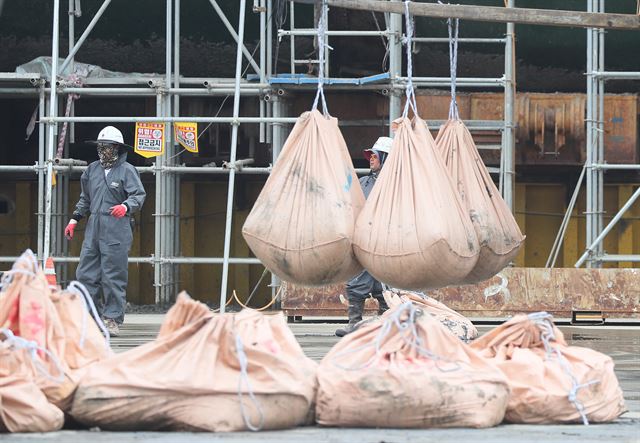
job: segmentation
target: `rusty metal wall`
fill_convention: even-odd
[[[516,97],[516,164],[521,165],[582,165],[585,159],[585,142],[586,94],[552,93],[518,93]],[[605,98],[605,160],[610,163],[636,163],[640,160],[639,149],[639,99],[637,94],[607,94]],[[478,120],[501,120],[503,116],[504,97],[502,93],[463,93],[458,95],[461,119]],[[429,92],[422,92],[417,101],[420,114],[424,119],[447,119],[450,96]],[[476,143],[500,143],[499,132],[493,133],[473,133]],[[496,164],[499,160],[499,152],[482,151],[482,156],[488,164]]]
[[[629,317],[640,318],[640,269],[586,269],[564,268],[551,269],[537,268],[507,268],[495,277],[479,284],[457,287],[450,287],[429,292],[428,294],[455,310],[469,317],[501,317],[530,312],[547,311],[559,317],[570,317],[573,310],[602,311],[606,317]],[[339,294],[344,294],[344,285],[336,285],[320,288],[305,288],[293,285],[286,285],[282,303],[282,307],[287,315],[328,316],[346,316],[346,306],[340,302]],[[376,308],[374,300],[368,300],[367,308],[371,311]]]

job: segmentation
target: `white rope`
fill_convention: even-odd
[[[411,52],[412,40],[414,32],[414,25],[413,18],[410,14],[409,9],[410,0],[406,0],[404,3],[405,9],[405,16],[406,34],[401,41],[406,45],[407,67],[406,101],[403,113],[403,119],[408,117],[409,108],[411,107],[415,116],[418,116],[416,100],[412,77],[413,77],[412,53]]]
[[[248,361],[240,335],[236,332],[235,337],[235,341],[237,356],[240,367],[240,374],[238,386],[238,394],[241,413],[246,426],[252,431],[260,431],[264,425],[265,418],[263,409],[256,397],[251,386],[247,371],[248,365]],[[250,399],[260,416],[259,424],[257,426],[251,423],[251,419],[248,415],[243,402],[243,384],[246,386]]]
[[[36,256],[31,249],[27,249],[14,263],[11,270],[4,272],[1,280],[0,281],[0,290],[4,290],[13,280],[13,275],[18,274],[25,275],[31,277],[35,277],[38,269],[38,264]],[[25,263],[29,269],[23,269],[18,267],[18,263]]]
[[[325,117],[329,117],[329,114],[323,89],[325,74],[325,49],[334,49],[325,43],[327,25],[326,21],[328,13],[328,4],[326,0],[323,0],[322,4],[322,8],[318,24],[317,34],[318,50],[318,86],[316,95],[312,106],[312,110],[317,109],[319,99],[322,98],[322,112]]]
[[[102,332],[105,338],[105,342],[107,349],[110,349],[110,335],[98,313],[93,300],[86,287],[81,283],[77,281],[72,281],[68,286],[67,290],[78,295],[84,306],[80,340],[79,345],[81,349],[83,348],[86,335],[87,323],[87,313],[90,311],[97,325]]]
[[[449,17],[448,22],[449,45],[450,65],[451,87],[451,102],[449,112],[449,119],[459,120],[459,115],[456,97],[457,67],[458,41],[459,19],[455,19],[455,25],[452,25],[453,20]]]
[[[566,375],[570,378],[572,386],[567,395],[569,401],[574,405],[580,416],[584,425],[589,425],[588,419],[586,415],[584,406],[577,398],[579,389],[589,386],[593,384],[600,383],[600,380],[594,380],[580,384],[574,375],[568,362],[559,349],[551,345],[551,341],[555,341],[556,339],[553,329],[552,316],[545,312],[532,313],[527,316],[535,323],[541,331],[540,337],[543,343],[547,360],[556,360]]]
[[[30,265],[30,267],[33,273],[36,273],[38,269],[38,263],[37,258],[33,251],[30,249],[26,249],[24,253],[22,254],[18,260],[19,261],[27,261],[28,265]]]
[[[382,346],[384,341],[392,331],[394,327],[399,331],[403,340],[410,348],[415,350],[420,355],[426,357],[434,361],[438,369],[443,372],[449,372],[461,369],[459,362],[450,360],[440,356],[431,351],[424,346],[424,342],[417,332],[416,321],[419,316],[424,312],[411,302],[405,302],[394,310],[385,320],[376,337],[373,341],[362,346],[344,351],[334,356],[332,363],[337,367],[344,370],[360,370],[368,368],[375,363],[382,353]],[[375,350],[374,355],[366,362],[360,366],[350,367],[342,366],[335,361],[338,359],[369,348],[374,346]],[[453,368],[446,369],[440,366],[441,362],[454,364]]]
[[[15,335],[9,328],[1,328],[0,332],[7,338],[3,341],[15,349],[23,349],[27,350],[34,364],[40,373],[47,378],[57,383],[64,381],[64,371],[59,361],[53,353],[46,349],[41,347],[34,341],[30,341]],[[37,354],[38,351],[43,352],[54,364],[58,372],[58,377],[53,377],[44,366]]]

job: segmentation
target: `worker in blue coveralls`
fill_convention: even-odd
[[[387,305],[382,294],[383,290],[382,284],[377,280],[366,270],[349,281],[346,286],[347,299],[349,304],[348,309],[348,317],[349,321],[347,327],[338,329],[335,332],[336,336],[341,337],[354,331],[356,324],[362,320],[365,302],[368,297],[372,297],[376,299],[379,305],[378,316],[388,309]],[[363,151],[365,158],[369,161],[370,167],[370,174],[360,178],[360,184],[367,199],[376,182],[380,172],[391,150],[393,141],[390,137],[379,137],[374,146]]]
[[[71,219],[65,229],[65,235],[68,240],[72,239],[78,222],[85,216],[89,216],[81,251],[79,264],[76,273],[76,279],[85,285],[92,297],[111,336],[119,336],[119,328],[124,320],[128,274],[128,256],[133,236],[133,214],[140,211],[146,196],[138,171],[126,161],[128,145],[124,144],[123,136],[120,130],[112,126],[107,126],[100,131],[97,140],[88,142],[97,145],[98,160],[91,163],[81,176],[81,194]]]

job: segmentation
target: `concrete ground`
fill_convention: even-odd
[[[30,442],[99,443],[116,441],[120,443],[151,441],[159,443],[172,442],[192,442],[217,441],[298,443],[302,441],[315,442],[388,442],[419,442],[458,443],[478,441],[511,443],[518,442],[617,442],[640,443],[640,326],[567,326],[561,328],[568,342],[574,345],[588,347],[607,354],[614,359],[617,375],[623,390],[627,407],[629,411],[614,423],[585,426],[581,425],[503,425],[488,429],[442,429],[420,430],[382,429],[350,429],[307,427],[284,431],[273,431],[254,433],[212,434],[184,433],[154,433],[150,432],[122,433],[87,431],[66,431],[44,434],[0,435],[0,441],[15,443]],[[339,325],[328,323],[295,323],[290,325],[302,347],[310,358],[319,361],[338,340],[333,333]],[[112,339],[114,349],[120,352],[154,339],[164,315],[148,314],[130,314],[127,318],[120,337]],[[482,334],[493,327],[480,325],[479,329]]]

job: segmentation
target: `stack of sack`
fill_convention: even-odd
[[[439,427],[488,427],[498,425],[503,419],[509,396],[508,381],[499,369],[453,335],[434,317],[425,314],[410,301],[390,309],[382,317],[382,321],[370,323],[343,338],[323,359],[318,370],[318,394],[316,417],[318,423],[327,426],[354,427],[426,428]]]
[[[236,314],[212,314],[204,304],[192,300],[183,291],[169,312],[156,340],[115,356],[90,368],[77,389],[71,415],[82,424],[117,431],[169,430],[174,431],[208,431],[213,432],[282,429],[313,422],[313,407],[316,390],[316,364],[305,356],[282,314],[266,315],[248,309]]]
[[[505,418],[507,422],[541,424],[582,422],[583,423],[612,421],[626,411],[623,396],[614,372],[614,365],[611,357],[590,349],[567,345],[562,333],[553,323],[551,315],[543,312],[527,315],[518,315],[475,341],[470,345],[485,358],[498,366],[506,375],[511,391]]]
[[[35,385],[50,405],[44,406],[41,398],[31,397],[30,408],[42,409],[42,414],[52,419],[52,407],[65,412],[69,410],[78,381],[85,370],[93,364],[112,355],[108,340],[108,333],[104,329],[105,337],[97,324],[101,324],[92,301],[84,287],[76,281],[65,291],[50,287],[33,253],[28,249],[3,276],[0,298],[0,326],[3,338],[3,353],[11,354],[10,365],[3,366],[11,376],[22,373],[21,383],[31,388]],[[38,413],[23,408],[26,402],[5,405],[4,416],[26,414],[38,417]],[[57,419],[45,421],[47,426],[54,430],[62,425]],[[44,429],[44,421],[31,428],[25,426],[23,431]],[[0,372],[0,385],[7,386],[7,374]],[[5,422],[0,427],[13,432],[12,428]],[[5,394],[0,387],[0,398]],[[93,319],[90,310],[95,314]]]
[[[268,269],[283,280],[301,285],[316,286],[343,282],[362,271],[362,266],[357,262],[352,249],[355,221],[365,201],[344,139],[338,127],[337,119],[314,110],[302,113],[286,141],[276,164],[245,222],[242,232],[247,243],[253,252]]]
[[[422,293],[394,289],[383,292],[384,297],[387,303],[391,308],[407,302],[411,302],[424,312],[434,317],[453,334],[461,340],[466,343],[478,337],[478,330],[469,319],[448,307],[444,304]]]

